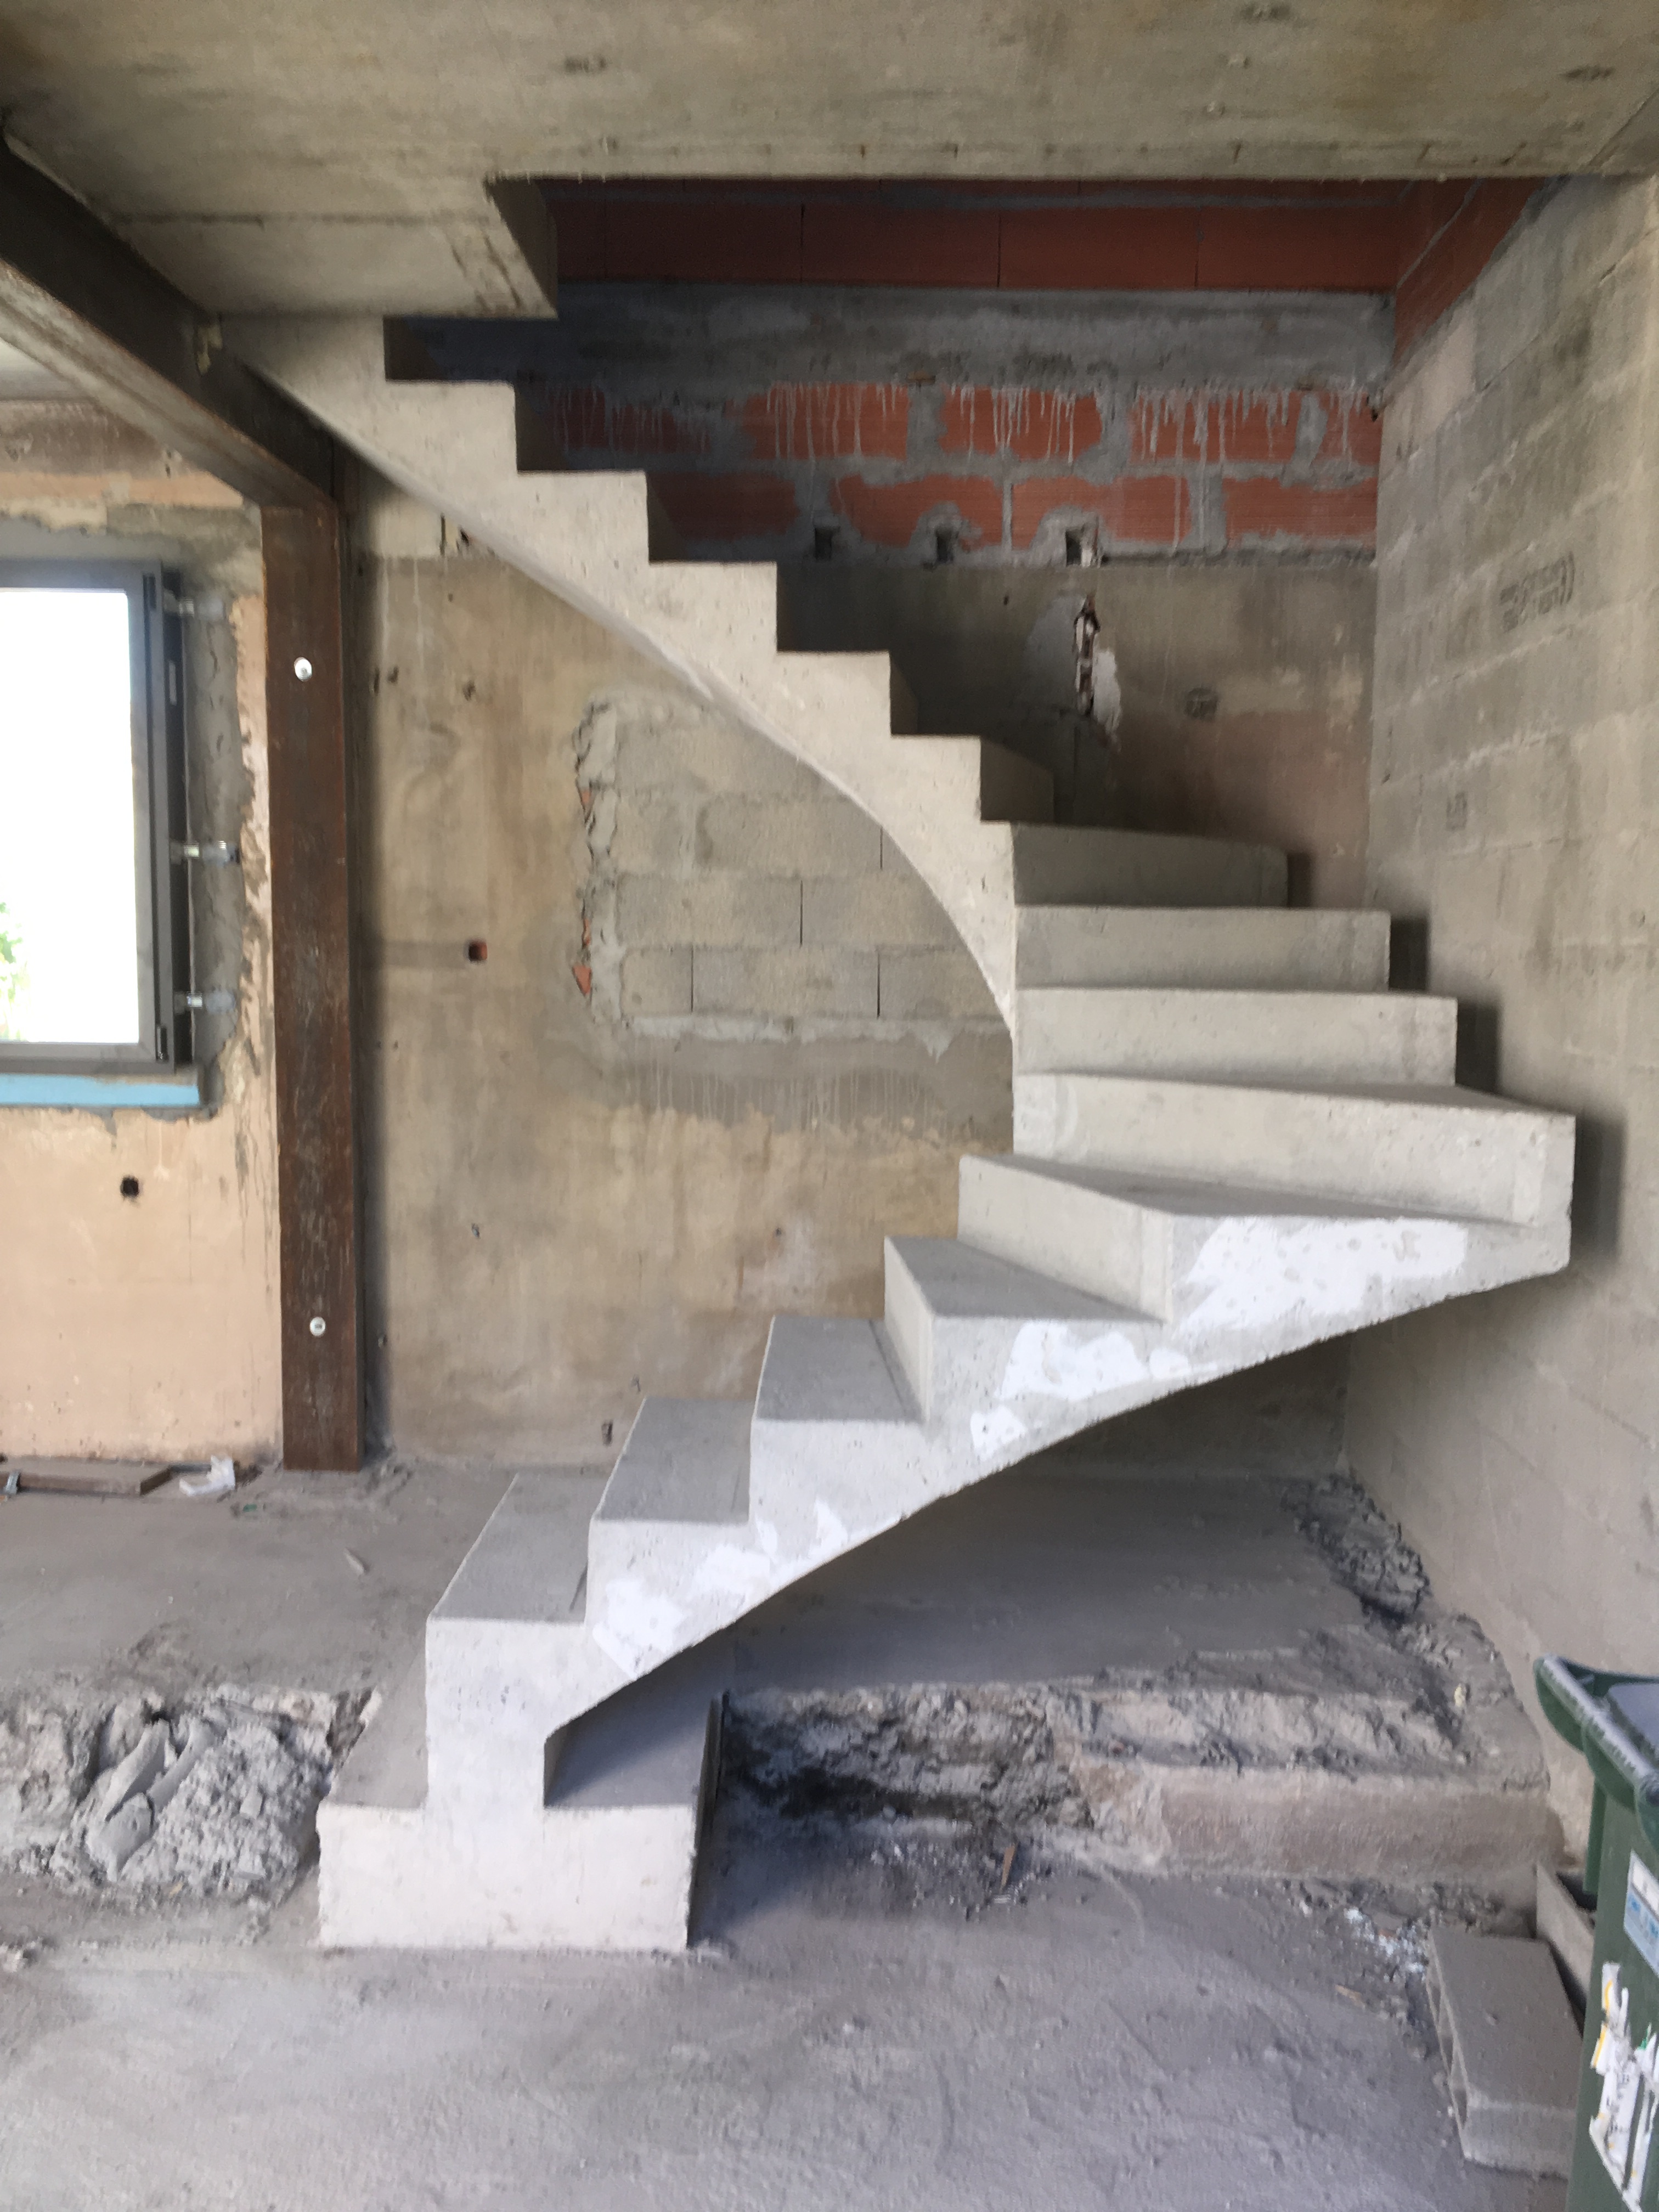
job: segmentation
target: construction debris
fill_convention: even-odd
[[[1431,1936],[1430,1995],[1464,2155],[1473,2163],[1519,2172],[1565,2178],[1570,2174],[1578,2086],[1579,2036],[1548,1945],[1528,1938],[1486,1936],[1440,1926]]]
[[[331,1784],[336,1764],[359,1731],[364,1698],[300,1692],[257,1692],[226,1686],[200,1699],[169,1705],[142,1691],[101,1709],[22,1698],[0,1710],[0,1862],[49,1875],[72,1887],[114,1887],[128,1896],[275,1899],[286,1893],[314,1847],[316,1808]]]

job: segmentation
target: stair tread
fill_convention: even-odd
[[[356,1744],[349,1751],[329,1791],[330,1806],[373,1806],[404,1809],[416,1809],[425,1800],[427,1779],[425,1729],[425,1670],[423,1658],[418,1655],[392,1688]]]
[[[583,1616],[588,1528],[605,1487],[604,1475],[582,1474],[520,1474],[515,1479],[433,1612],[434,1620],[482,1620],[580,1624]]]
[[[594,1516],[596,1521],[741,1524],[747,1519],[750,1431],[754,1409],[752,1400],[675,1399],[652,1395],[645,1399]]]
[[[890,1240],[936,1317],[947,1320],[1141,1321],[1139,1314],[955,1239],[896,1238]]]
[[[915,1423],[920,1415],[906,1389],[897,1381],[875,1322],[781,1315],[772,1323],[755,1413],[757,1421],[783,1422],[854,1421],[882,1424]]]

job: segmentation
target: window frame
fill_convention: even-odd
[[[65,560],[0,559],[0,589],[121,591],[128,599],[137,955],[137,979],[140,1036],[136,1042],[40,1042],[0,1038],[0,1073],[127,1076],[184,1069],[191,1065],[189,882],[182,847],[187,837],[184,707],[185,674],[177,575],[159,562],[96,558]]]

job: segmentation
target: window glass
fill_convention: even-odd
[[[130,600],[125,592],[92,589],[0,587],[0,1037],[34,1043],[135,1043],[141,1036],[137,948],[132,672],[130,664]]]

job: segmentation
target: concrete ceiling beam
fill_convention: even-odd
[[[9,148],[0,147],[0,338],[123,420],[148,432],[188,460],[262,505],[310,507],[331,495],[333,447],[326,432],[222,348],[216,323],[105,228],[74,198]]]

